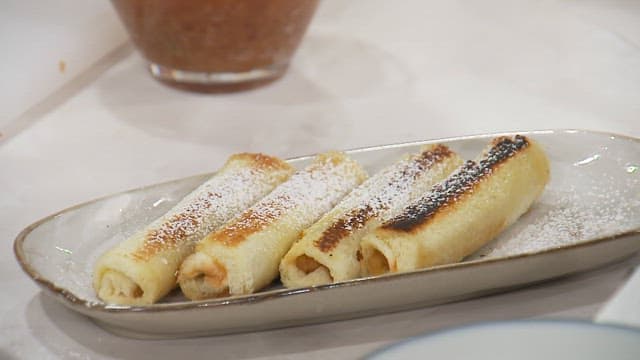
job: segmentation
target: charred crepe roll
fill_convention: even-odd
[[[435,183],[443,179],[462,163],[461,159],[444,145],[428,145],[416,154],[407,156],[378,173],[352,192],[333,209],[307,230],[301,240],[295,243],[280,263],[280,278],[286,287],[299,287],[323,284],[350,279],[359,276],[360,266],[359,242],[377,220],[389,218],[411,202],[424,194]]]
[[[210,234],[198,244],[195,253],[189,256],[181,265],[178,278],[181,289],[188,298],[196,300],[228,295],[235,295],[252,293],[268,285],[277,277],[279,262],[294,241],[298,239],[303,230],[312,224],[321,216],[328,211],[343,197],[366,178],[366,173],[357,163],[341,153],[330,152],[317,157],[311,165],[295,174],[266,197],[216,231]]]
[[[432,266],[456,262],[471,254],[488,242],[525,213],[542,192],[549,179],[549,165],[547,157],[541,147],[533,141],[523,136],[495,138],[479,161],[469,161],[444,181],[434,186],[429,193],[404,209],[401,214],[383,223],[373,232],[364,238],[361,244],[363,259],[363,274],[376,275],[391,272],[402,272]]]
[[[128,305],[146,305],[154,303],[176,287],[176,274],[179,266],[187,255],[193,252],[195,243],[239,213],[247,208],[269,193],[278,185],[290,177],[294,170],[291,166],[279,159],[261,154],[245,154],[232,155],[224,166],[212,177],[188,195],[166,214],[101,256],[96,264],[93,279],[93,285],[98,297],[108,303]]]

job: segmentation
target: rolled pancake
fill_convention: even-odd
[[[279,186],[270,194],[216,231],[209,235],[197,245],[196,252],[185,259],[180,268],[178,280],[183,293],[190,299],[205,299],[229,294],[235,295],[252,293],[270,284],[278,275],[278,266],[282,257],[305,229],[330,209],[343,197],[366,178],[366,173],[357,163],[341,153],[331,152],[318,156],[310,166],[295,174],[287,181]]]
[[[385,222],[364,238],[361,244],[363,259],[363,274],[376,275],[388,272],[400,272],[449,263],[457,262],[479,249],[525,213],[542,192],[549,178],[549,162],[542,148],[532,140],[522,136],[502,137],[494,139],[479,161],[469,161],[444,181],[434,186],[430,192],[403,210],[401,214]]]
[[[163,216],[101,256],[95,266],[93,285],[98,297],[108,303],[128,305],[149,305],[159,300],[176,286],[176,272],[183,259],[193,251],[195,243],[270,192],[279,184],[286,180],[294,171],[293,167],[279,159],[265,155],[244,153],[231,156],[223,167],[213,176],[189,194]]]
[[[302,239],[294,244],[280,264],[280,275],[282,283],[288,287],[297,287],[317,285],[350,279],[359,276],[360,268],[359,242],[377,221],[386,219],[396,214],[399,210],[424,194],[435,183],[444,178],[462,163],[461,159],[445,146],[436,144],[423,147],[419,153],[407,156],[376,174],[342,200],[337,206],[304,232]]]

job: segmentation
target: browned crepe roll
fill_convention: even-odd
[[[307,230],[301,240],[295,243],[280,263],[280,275],[282,283],[288,287],[299,287],[323,284],[350,279],[359,276],[360,269],[358,252],[360,240],[377,223],[394,215],[401,209],[424,194],[435,183],[444,178],[462,163],[460,158],[445,146],[437,144],[425,146],[419,153],[404,157],[394,164],[382,170],[352,192],[333,209]]]
[[[366,178],[366,173],[357,163],[341,153],[332,152],[318,156],[312,164],[303,170],[298,172],[263,199],[218,230],[213,232],[198,244],[196,251],[185,260],[180,268],[179,281],[183,293],[190,299],[203,299],[227,295],[235,295],[252,293],[270,284],[278,276],[278,264],[293,242],[299,239],[301,232],[328,211],[343,197]]]
[[[197,241],[266,195],[291,175],[294,170],[291,166],[279,159],[261,154],[245,154],[232,155],[224,166],[217,173],[187,196],[163,216],[101,256],[95,266],[93,285],[99,298],[108,303],[128,305],[148,305],[156,302],[172,290],[176,285],[176,273],[184,258],[192,252]]]
[[[362,270],[364,275],[375,275],[391,272],[403,272],[432,266],[457,262],[479,249],[525,213],[542,192],[549,179],[549,162],[543,150],[537,143],[523,136],[495,138],[478,161],[469,161],[444,181],[434,186],[430,192],[404,209],[399,215],[383,223],[373,232],[365,237],[360,245],[363,257]]]

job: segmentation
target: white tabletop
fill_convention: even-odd
[[[114,192],[216,169],[231,152],[256,151],[287,157],[338,149],[487,132],[554,128],[586,128],[640,137],[640,3],[632,0],[515,2],[506,0],[449,2],[405,1],[324,1],[286,77],[270,86],[248,92],[225,95],[201,95],[170,89],[154,81],[145,71],[143,59],[124,41],[123,31],[108,7],[78,9],[95,16],[95,21],[69,24],[83,29],[90,54],[66,82],[51,76],[39,82],[31,78],[33,92],[25,90],[22,77],[14,76],[1,88],[6,110],[0,122],[0,186],[4,189],[0,211],[0,279],[4,288],[0,295],[0,359],[221,358],[354,358],[401,339],[442,328],[479,321],[541,317],[590,318],[627,278],[630,268],[640,262],[639,255],[603,269],[498,295],[399,313],[318,325],[228,336],[166,341],[139,341],[114,336],[42,294],[18,266],[10,247],[19,230],[40,218],[65,207]],[[24,8],[11,13],[20,19],[12,29],[25,29],[62,14],[37,12]],[[44,50],[31,40],[19,44],[20,30],[10,40],[0,39],[31,54],[51,53],[55,40]],[[20,62],[15,55],[8,60],[11,66],[32,75],[38,60]],[[93,42],[108,39],[99,50]],[[57,57],[52,67],[59,72]],[[72,53],[79,54],[76,41]],[[61,37],[73,31],[59,31]]]

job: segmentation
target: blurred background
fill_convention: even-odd
[[[0,42],[7,51],[0,70],[3,105],[0,111],[0,161],[13,159],[5,169],[27,178],[34,169],[46,173],[50,184],[65,186],[57,167],[72,163],[85,184],[73,184],[73,203],[96,195],[152,183],[162,172],[164,179],[211,170],[233,151],[261,151],[287,157],[322,151],[496,131],[573,127],[640,135],[640,2],[631,0],[541,1],[529,2],[494,0],[478,4],[472,1],[404,1],[390,6],[386,1],[355,1],[323,0],[286,75],[272,84],[246,92],[213,95],[185,92],[168,87],[150,78],[141,55],[135,51],[110,3],[62,0],[52,4],[7,0],[0,15]],[[183,161],[197,154],[208,161]],[[96,191],[94,179],[101,179],[102,189]],[[20,160],[33,162],[27,169]]]
[[[118,191],[214,170],[233,152],[258,151],[286,158],[324,151],[491,132],[559,128],[579,128],[606,131],[640,137],[640,0],[445,1],[322,0],[286,75],[273,83],[248,91],[223,94],[193,93],[169,87],[151,78],[141,55],[136,51],[109,1],[66,0],[48,1],[3,0],[0,15],[0,45],[4,51],[0,71],[0,188],[5,189],[0,208],[0,232],[7,250],[18,231],[32,222],[65,207]],[[64,354],[67,336],[43,347],[58,321],[68,322],[73,329],[96,328],[71,314],[48,315],[42,334],[30,328],[24,314],[56,313],[60,309],[50,303],[40,307],[36,287],[21,274],[9,250],[0,263],[3,339],[0,344],[34,357],[51,351]],[[601,302],[615,289],[614,284],[594,291]],[[410,318],[395,321],[396,329],[403,329]],[[343,333],[358,333],[344,325]],[[355,324],[372,325],[370,319]],[[136,343],[127,343],[132,354]],[[312,344],[302,350],[315,351]]]

